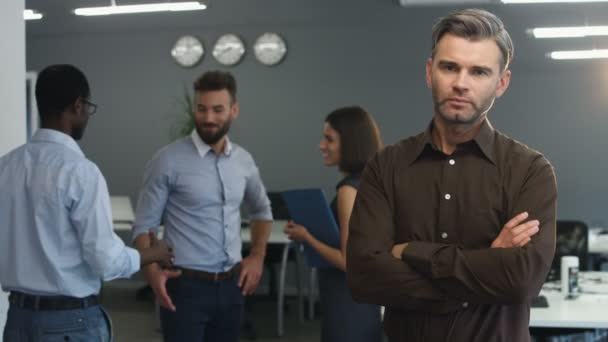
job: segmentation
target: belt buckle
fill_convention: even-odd
[[[219,273],[217,272],[215,272],[214,275],[214,282],[218,282]]]

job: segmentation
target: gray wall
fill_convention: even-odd
[[[303,2],[271,0],[218,0],[205,12],[97,18],[77,18],[63,14],[66,10],[49,9],[47,22],[28,23],[27,62],[29,70],[39,70],[49,63],[72,63],[82,68],[90,79],[94,99],[100,106],[81,144],[85,153],[98,164],[108,181],[111,193],[136,196],[145,162],[169,140],[169,133],[184,85],[188,86],[203,71],[220,67],[209,54],[213,43],[221,33],[239,33],[249,48],[258,35],[266,31],[276,31],[286,38],[289,50],[286,60],[278,66],[270,68],[258,64],[250,50],[239,65],[230,69],[238,78],[241,113],[231,132],[231,138],[248,149],[256,159],[268,188],[278,190],[296,187],[321,186],[331,194],[339,176],[335,170],[324,168],[317,148],[324,116],[339,105],[360,104],[369,110],[377,120],[387,144],[423,130],[431,117],[430,95],[424,83],[424,61],[428,54],[431,26],[436,18],[450,11],[448,7],[400,8],[391,0],[318,0]],[[595,61],[553,62],[543,57],[547,51],[562,48],[587,48],[605,41],[569,40],[536,41],[525,35],[527,27],[602,23],[608,11],[602,6],[490,6],[489,8],[504,18],[517,45],[511,87],[489,115],[497,128],[545,153],[557,170],[559,186],[559,217],[608,222],[604,198],[608,185],[605,179],[608,163],[602,154],[606,150],[608,63]],[[194,34],[204,41],[208,53],[194,69],[182,69],[170,59],[169,49],[181,34]],[[30,0],[37,6],[45,7],[43,0]]]

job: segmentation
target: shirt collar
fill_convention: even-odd
[[[487,117],[483,123],[478,133],[474,139],[473,139],[487,158],[494,164],[496,164],[496,157],[494,145],[495,139],[494,140],[495,130]]]
[[[60,131],[54,129],[50,129],[40,128],[29,141],[34,142],[47,142],[56,143],[64,146],[74,151],[79,155],[84,157],[84,154],[79,146],[74,139],[70,136]]]
[[[191,134],[192,140],[198,152],[201,157],[205,157],[205,156],[212,148],[202,140],[195,128]],[[226,156],[230,156],[232,149],[232,144],[226,134],[226,144],[223,153]]]
[[[495,164],[494,136],[495,130],[487,117],[485,118],[477,135],[473,139],[482,152],[491,162]],[[432,119],[426,130],[422,134],[417,137],[416,145],[416,149],[410,164],[417,160],[426,148],[431,148],[436,150],[436,147],[433,142],[432,135],[433,126],[434,126]]]

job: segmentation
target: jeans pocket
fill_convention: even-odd
[[[68,319],[62,322],[55,322],[42,328],[40,342],[83,342],[90,341],[90,334],[86,324],[83,318],[78,318],[74,319]]]
[[[105,309],[101,306],[99,306],[100,310],[102,313],[107,325],[107,341],[112,342],[113,340],[113,326],[112,321],[110,316]]]

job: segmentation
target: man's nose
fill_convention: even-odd
[[[459,92],[464,92],[468,90],[469,86],[470,78],[469,76],[464,70],[459,73],[456,76],[453,82],[453,89]]]

